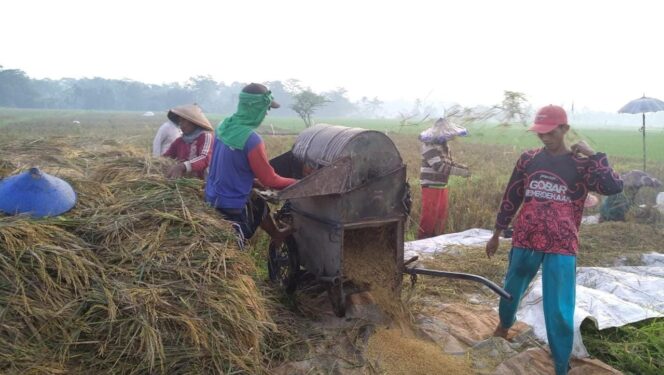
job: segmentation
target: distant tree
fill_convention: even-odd
[[[499,110],[495,107],[484,107],[480,106],[472,107],[464,107],[456,104],[446,108],[443,117],[455,124],[465,127],[473,123],[486,120],[496,115]]]
[[[300,80],[292,78],[291,79],[287,79],[284,83],[285,90],[293,95],[294,95],[304,90],[301,84]]]
[[[163,110],[187,103],[192,103],[196,101],[192,92],[178,83],[171,83],[160,86],[158,97],[162,104],[162,108]]]
[[[335,90],[329,91],[321,93],[330,103],[320,110],[319,115],[323,117],[347,117],[357,112],[357,107],[346,95],[347,91],[344,87],[339,87]]]
[[[0,107],[31,107],[35,106],[37,96],[37,92],[34,90],[31,79],[22,70],[16,69],[4,69],[0,64]]]
[[[357,105],[360,115],[364,117],[374,118],[378,116],[379,111],[380,111],[384,103],[376,97],[370,99],[366,97],[362,97]]]
[[[69,86],[68,85],[66,80],[59,80],[43,79],[41,80],[32,80],[32,86],[36,93],[36,100],[35,107],[40,108],[66,108],[66,93]]]
[[[201,75],[199,76],[191,77],[185,86],[192,92],[195,102],[201,106],[206,111],[219,111],[219,84],[208,75],[205,76]]]
[[[126,79],[125,80],[110,82],[110,84],[114,87],[114,91],[116,99],[115,105],[117,109],[137,111],[149,108],[149,104],[148,104],[152,88],[148,85],[144,83]]]
[[[529,109],[528,102],[524,93],[506,90],[504,93],[504,98],[501,105],[496,107],[502,112],[502,117],[500,125],[507,126],[518,120],[518,122],[525,126],[527,123],[529,115]]]
[[[120,108],[116,99],[116,91],[112,81],[98,77],[94,78],[86,78],[75,80],[69,91],[70,100],[72,108],[83,109],[109,109],[114,110]]]
[[[412,109],[409,111],[400,111],[398,115],[399,125],[399,132],[403,127],[414,126],[418,126],[424,123],[433,116],[436,115],[434,107],[426,102],[426,99],[417,98],[414,103]]]
[[[293,103],[290,108],[297,113],[299,117],[303,120],[307,128],[312,125],[312,119],[311,117],[317,109],[327,104],[329,101],[326,97],[315,93],[309,89],[301,91],[293,96]]]

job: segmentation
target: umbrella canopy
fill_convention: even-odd
[[[642,126],[641,130],[643,135],[643,170],[646,171],[646,146],[645,139],[646,135],[645,118],[645,113],[652,112],[664,111],[664,101],[654,98],[646,97],[644,94],[643,97],[631,101],[622,107],[618,112],[623,113],[635,114],[642,113]]]
[[[618,112],[621,113],[628,113],[633,114],[653,112],[662,111],[664,110],[664,101],[654,98],[643,96],[643,97],[633,100],[628,103],[621,108]]]
[[[29,171],[6,178],[0,182],[0,211],[10,215],[27,213],[36,218],[59,215],[69,210],[75,205],[76,195],[70,184],[61,179],[43,172],[36,168],[31,168]]]

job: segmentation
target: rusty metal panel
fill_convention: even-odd
[[[351,172],[351,158],[345,157],[335,161],[333,164],[317,170],[308,176],[278,193],[279,199],[289,199],[320,196],[320,195],[339,194],[347,192],[350,187],[349,180],[349,176]]]
[[[394,236],[395,244],[389,246],[387,256],[394,259],[396,263],[395,288],[400,288],[403,265],[403,233],[408,210],[405,201],[408,194],[408,186],[406,182],[406,168],[398,151],[389,137],[380,132],[362,129],[325,125],[317,125],[304,131],[298,137],[291,152],[282,155],[270,162],[279,171],[295,176],[305,165],[315,171],[279,193],[277,198],[289,201],[289,207],[292,213],[299,258],[303,267],[322,281],[342,278],[344,235],[346,231],[374,227],[386,227]]]
[[[339,277],[341,270],[341,252],[343,229],[341,226],[337,226],[327,223],[320,222],[308,216],[295,212],[293,212],[294,223],[297,229],[294,236],[298,245],[298,252],[300,256],[300,261],[303,267],[318,278],[323,277]]]
[[[407,186],[405,182],[406,171],[406,167],[403,166],[380,178],[376,178],[361,186],[345,194],[338,202],[342,207],[342,221],[347,222],[359,220],[365,220],[373,218],[381,218],[392,217],[405,214],[404,198],[405,198]]]
[[[292,149],[294,159],[311,169],[320,169],[331,165],[340,158],[347,157],[351,158],[351,168],[349,172],[349,180],[350,188],[355,188],[375,178],[383,175],[403,164],[401,157],[396,147],[390,138],[382,132],[357,128],[352,128],[322,124],[318,124],[300,133]]]

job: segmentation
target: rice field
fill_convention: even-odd
[[[288,303],[263,284],[265,276],[265,236],[258,236],[250,253],[238,253],[229,230],[201,200],[199,180],[167,181],[161,174],[168,162],[149,158],[152,138],[166,114],[146,118],[139,113],[120,112],[20,110],[0,109],[0,178],[35,165],[70,181],[79,195],[78,205],[69,215],[35,222],[21,218],[0,217],[0,243],[5,245],[0,261],[0,320],[0,373],[76,373],[88,369],[108,373],[268,373],[273,363],[296,355],[293,334],[282,321],[289,318]],[[492,228],[501,195],[516,159],[524,149],[537,146],[537,139],[522,128],[502,128],[489,124],[470,125],[470,136],[451,143],[454,158],[470,167],[471,177],[450,179],[450,213],[446,231],[455,232],[477,227]],[[605,223],[583,231],[579,265],[607,266],[624,254],[636,265],[640,253],[661,250],[664,233],[659,217],[634,215],[625,223]],[[405,239],[415,239],[420,211],[418,133],[426,127],[400,127],[396,120],[325,119],[320,122],[384,130],[394,141],[408,167],[408,179],[413,195],[413,205]],[[573,137],[586,139],[596,150],[607,152],[614,168],[620,172],[641,168],[641,134],[635,130],[575,129]],[[627,373],[656,373],[661,370],[662,340],[652,340],[650,368],[621,362],[620,350],[630,345],[620,341],[634,332],[626,331],[617,336],[608,334],[589,344],[590,352]],[[481,250],[473,250],[466,259],[441,257],[431,262],[434,268],[481,274],[499,282],[506,266],[506,255],[487,260]],[[268,118],[260,129],[271,157],[291,148],[296,134],[303,126],[299,119]],[[445,280],[422,280],[418,293],[449,299],[462,299],[469,286]],[[648,172],[664,180],[663,131],[654,130],[648,134]],[[637,201],[652,204],[657,191],[644,188]],[[639,329],[639,340],[662,329]],[[224,117],[213,114],[208,117],[214,124]]]

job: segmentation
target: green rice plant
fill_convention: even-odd
[[[643,375],[656,375],[664,373],[664,318],[655,318],[620,327],[598,330],[594,323],[589,320],[584,321],[581,327],[583,342],[591,355],[620,370],[626,374]]]

